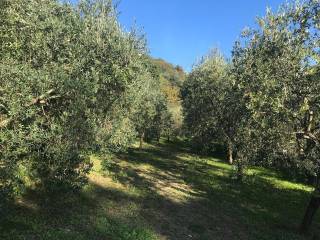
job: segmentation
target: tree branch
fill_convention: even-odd
[[[53,92],[54,94],[55,89],[51,89],[49,90],[43,94],[36,98],[32,99],[31,103],[27,104],[28,107],[39,104],[44,104],[48,102],[48,100],[58,98],[62,96],[58,95],[54,95],[52,96]]]
[[[7,127],[12,121],[12,118],[6,118],[8,119],[1,120],[0,123],[0,129]]]

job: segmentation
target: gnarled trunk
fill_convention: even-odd
[[[229,164],[231,164],[232,166],[233,162],[233,147],[231,142],[228,142],[227,151],[227,156]]]
[[[140,134],[140,140],[139,149],[142,150],[143,146],[144,139],[145,133],[143,132],[141,133]]]
[[[305,213],[303,220],[300,226],[300,232],[304,234],[306,234],[310,228],[315,214],[318,209],[320,205],[320,186],[319,171],[315,179],[315,189],[312,195],[306,210]],[[306,124],[305,128],[303,133],[302,131],[303,137],[307,138],[307,147],[304,149],[301,150],[305,153],[308,153],[319,141],[316,136],[312,133],[312,126],[314,123],[314,112],[309,110],[306,114]]]
[[[312,195],[307,208],[302,222],[300,228],[300,232],[304,234],[306,234],[310,228],[315,214],[318,209],[320,205],[320,191],[319,180],[317,180],[317,186]]]

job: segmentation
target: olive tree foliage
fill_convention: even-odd
[[[157,101],[155,105],[155,114],[154,114],[152,119],[152,123],[150,127],[146,129],[146,133],[145,138],[148,141],[155,140],[159,142],[161,137],[165,137],[169,143],[172,136],[174,136],[174,131],[175,129],[173,117],[172,113],[170,112],[168,108],[167,101],[164,95],[160,93],[158,93]]]
[[[242,139],[239,134],[244,131],[247,123],[247,119],[249,115],[243,103],[243,99],[231,71],[231,66],[216,48],[196,66],[185,81],[181,92],[183,101],[184,122],[186,128],[194,143],[202,150],[209,150],[213,149],[215,143],[221,143],[226,146],[228,158],[231,165],[239,152],[236,148],[239,146]]]
[[[90,168],[90,164],[82,153],[88,142],[92,139],[91,128],[87,108],[87,98],[90,93],[90,87],[84,79],[76,79],[76,74],[79,69],[73,56],[81,52],[75,48],[80,48],[77,38],[80,34],[80,26],[79,17],[68,7],[61,6],[54,1],[2,1],[1,14],[0,40],[1,44],[0,80],[1,98],[1,121],[0,125],[1,143],[1,176],[5,176],[1,182],[2,188],[7,190],[18,185],[13,182],[23,181],[20,176],[24,168],[28,168],[28,177],[33,179],[35,183],[47,190],[66,187],[77,188],[81,186],[85,180],[85,175]]]
[[[116,13],[112,6],[110,1],[97,1],[94,5],[89,1],[83,1],[80,5],[79,11],[81,16],[88,16],[82,17],[87,29],[91,29],[86,36],[85,43],[89,51],[87,55],[88,57],[85,64],[89,64],[87,79],[91,77],[91,82],[95,83],[94,88],[94,95],[92,109],[92,115],[94,119],[96,142],[99,149],[103,151],[123,151],[134,141],[137,134],[133,117],[137,109],[141,108],[141,99],[143,96],[145,86],[148,86],[149,79],[142,77],[149,73],[146,67],[146,56],[147,52],[144,37],[136,29],[132,29],[129,33],[123,32],[116,19]],[[101,3],[103,7],[101,10]]]
[[[158,107],[161,108],[157,111],[159,112],[157,120],[157,127],[158,137],[163,136],[166,138],[167,142],[170,142],[172,137],[177,137],[178,134],[177,129],[176,122],[175,122],[173,114],[170,112],[167,106],[168,105],[162,104]],[[157,140],[159,141],[159,137]]]
[[[227,76],[227,64],[222,55],[217,51],[215,51],[206,57],[197,65],[193,69],[184,82],[181,91],[184,120],[184,127],[188,135],[191,137],[194,144],[200,150],[211,149],[215,140],[218,138],[219,134],[216,127],[218,123],[216,118],[214,116],[218,110],[218,106],[216,106],[215,98],[221,97],[222,93],[217,91],[218,86],[222,88],[222,84]]]
[[[0,166],[0,185],[1,199],[6,199],[18,190],[20,185],[30,182],[41,189],[48,191],[67,189],[77,189],[86,183],[86,176],[91,166],[87,153],[93,145],[112,151],[125,148],[135,137],[135,128],[132,117],[142,91],[141,87],[145,85],[145,80],[139,77],[145,70],[144,66],[145,44],[143,38],[134,31],[127,33],[122,30],[118,23],[112,2],[107,0],[81,1],[76,7],[53,0],[2,0],[0,11]]]
[[[140,149],[142,149],[144,140],[150,140],[154,138],[159,139],[161,134],[161,126],[164,120],[162,116],[167,111],[165,98],[164,97],[160,90],[160,84],[159,79],[154,77],[152,73],[146,71],[141,77],[145,85],[141,86],[140,93],[139,101],[133,115],[132,121],[134,122],[135,126],[140,142]]]
[[[233,69],[235,78],[240,90],[244,94],[246,107],[252,113],[251,120],[255,125],[255,144],[244,146],[248,155],[256,156],[256,160],[268,162],[276,166],[285,164],[286,168],[296,166],[315,178],[315,192],[312,198],[302,226],[302,231],[306,231],[310,225],[314,212],[320,205],[319,192],[319,182],[318,178],[320,167],[319,157],[320,149],[320,117],[319,113],[320,93],[319,68],[319,36],[320,2],[316,0],[312,0],[302,3],[284,5],[276,14],[269,11],[265,17],[258,19],[259,29],[247,29],[243,34],[243,41],[236,44],[233,54]]]

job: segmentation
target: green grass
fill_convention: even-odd
[[[262,239],[271,240],[318,239],[320,226],[318,215],[314,224],[310,235],[304,237],[298,234],[296,230],[302,218],[312,188],[301,184],[288,181],[275,172],[262,168],[253,168],[249,169],[244,183],[240,184],[233,180],[233,170],[231,166],[218,159],[211,157],[198,156],[190,152],[188,146],[183,142],[177,142],[169,144],[163,142],[155,145],[148,145],[141,151],[134,148],[130,150],[128,154],[120,154],[116,156],[92,156],[94,167],[89,177],[91,183],[79,193],[53,197],[49,199],[32,192],[17,201],[10,211],[9,218],[0,224],[0,239],[50,239],[54,240],[67,239],[77,240],[86,239],[137,240],[194,239],[204,240],[225,239]]]

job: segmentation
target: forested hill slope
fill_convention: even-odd
[[[169,63],[162,59],[152,59],[153,64],[157,67],[161,74],[162,78],[162,80],[166,80],[171,84],[178,87],[182,85],[183,81],[185,80],[186,74],[181,66],[178,65],[174,66],[173,64]]]
[[[173,64],[169,63],[162,59],[151,59],[153,65],[155,65],[160,76],[160,82],[161,90],[165,95],[167,97],[169,110],[172,114],[174,123],[174,128],[177,132],[181,128],[182,122],[181,102],[180,93],[180,89],[186,77],[186,74],[181,66],[178,65],[174,66]]]

